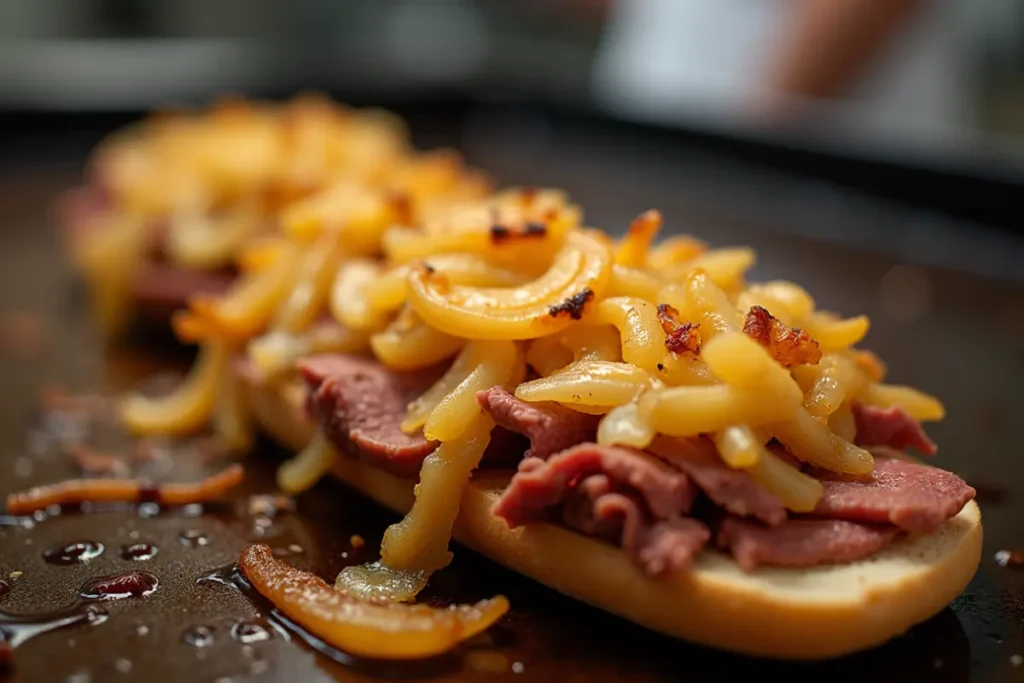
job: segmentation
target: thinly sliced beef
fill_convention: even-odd
[[[779,498],[762,487],[743,471],[730,469],[717,454],[712,444],[705,439],[678,439],[658,436],[648,449],[656,455],[687,474],[698,487],[715,503],[736,515],[756,517],[770,524],[779,524],[786,519],[786,510]]]
[[[174,311],[187,304],[189,297],[195,294],[205,294],[216,295],[227,291],[236,276],[232,269],[221,269],[208,271],[184,268],[170,264],[164,261],[145,261],[140,266],[134,285],[134,295],[136,300],[142,307]]]
[[[147,227],[149,231],[147,251],[135,274],[133,297],[144,314],[163,318],[186,305],[193,294],[217,295],[227,290],[238,274],[232,266],[209,270],[182,267],[169,262],[164,252],[166,220],[157,219]],[[83,239],[98,225],[97,219],[112,206],[110,199],[97,187],[81,186],[66,190],[56,203],[54,219],[72,245]]]
[[[639,493],[654,517],[665,518],[688,512],[694,499],[695,491],[686,475],[672,469],[651,456],[631,448],[598,445],[593,443],[583,443],[559,453],[546,460],[535,457],[527,458],[520,463],[518,472],[492,510],[493,514],[504,519],[513,527],[545,519],[548,509],[564,502],[568,491],[580,480],[593,474],[604,474],[618,486],[626,487]]]
[[[587,534],[602,537],[620,545],[633,560],[649,575],[658,576],[691,568],[693,559],[710,539],[710,532],[704,524],[695,519],[676,516],[666,519],[651,521],[645,511],[643,499],[627,487],[617,486],[606,474],[595,474],[582,479],[569,493],[561,514],[566,524]]]
[[[507,429],[525,435],[530,441],[531,447],[525,456],[544,458],[581,443],[594,440],[600,416],[581,413],[551,402],[523,402],[499,386],[477,393],[478,402],[493,418],[497,424]]]
[[[399,476],[415,478],[424,458],[436,447],[436,443],[426,440],[421,433],[405,434],[399,426],[405,415],[408,402],[423,392],[441,374],[438,369],[409,373],[395,372],[369,358],[339,355],[326,355],[309,358],[298,365],[309,386],[307,408],[311,416],[321,427],[330,441],[342,451],[353,451],[374,466]]]
[[[757,522],[731,516],[722,522],[716,537],[719,547],[730,550],[742,570],[750,571],[761,565],[771,565],[789,567],[803,567],[829,563],[848,563],[871,555],[885,548],[898,533],[898,529],[888,525],[871,525],[835,519],[790,519],[776,526],[767,526]]]
[[[902,408],[896,407],[882,408],[853,401],[851,405],[856,425],[855,444],[863,446],[886,446],[901,450],[911,448],[928,455],[933,455],[937,450],[935,443],[927,436],[920,422],[909,416]]]
[[[707,541],[710,533],[702,523],[684,517],[692,504],[695,492],[686,476],[645,453],[633,449],[584,443],[545,459],[534,457],[525,460],[492,511],[494,515],[504,519],[513,527],[548,519],[560,507],[566,524],[581,531],[620,543],[633,560],[646,572],[655,575],[688,567],[693,557]]]
[[[858,478],[819,471],[818,476],[823,485],[823,497],[815,510],[815,514],[831,518],[870,523],[890,523],[909,531],[925,533],[933,531],[958,513],[975,495],[975,490],[954,474],[937,468],[916,464],[893,458],[876,458],[874,470],[869,476]]]

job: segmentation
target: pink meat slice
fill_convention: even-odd
[[[912,448],[926,455],[934,455],[938,447],[926,434],[920,422],[910,417],[902,408],[896,407],[882,408],[853,401],[851,405],[856,425],[855,444],[863,446],[886,446],[900,450]]]
[[[776,526],[768,526],[758,522],[729,515],[720,525],[716,538],[718,546],[731,552],[736,561],[744,571],[751,571],[762,565],[789,567],[805,567],[831,563],[848,563],[870,556],[885,548],[900,531],[891,525],[872,525],[836,519],[790,519]]]
[[[408,434],[399,429],[409,402],[424,391],[441,375],[438,369],[409,373],[394,372],[370,358],[333,354],[312,357],[301,362],[299,368],[309,387],[307,410],[324,431],[329,441],[342,451],[353,451],[374,466],[401,477],[416,477],[424,458],[438,445],[424,438],[422,432]]]
[[[589,535],[598,536],[620,545],[630,558],[648,575],[659,576],[690,569],[694,558],[710,539],[710,531],[703,523],[693,518],[676,516],[652,521],[646,511],[643,498],[625,486],[617,486],[606,474],[594,474],[583,479],[569,492],[562,509],[563,521],[569,526]]]
[[[927,533],[933,531],[960,512],[967,503],[975,497],[975,490],[956,475],[941,469],[917,464],[894,458],[876,458],[873,472],[865,477],[851,477],[828,472],[818,472],[817,477],[823,482],[823,497],[814,511],[816,515],[836,519],[872,523],[890,523],[908,531]]]
[[[678,439],[659,436],[650,445],[649,450],[676,468],[686,473],[695,484],[715,503],[728,511],[741,516],[752,516],[770,524],[778,524],[786,519],[786,511],[780,499],[762,487],[743,471],[729,468],[718,455],[711,443],[705,439]]]
[[[558,509],[567,525],[585,533],[601,537],[620,545],[636,564],[648,574],[656,576],[688,568],[693,558],[708,541],[710,533],[705,525],[697,520],[686,517],[696,493],[686,475],[669,467],[646,453],[630,448],[583,443],[545,459],[534,457],[525,460],[492,510],[493,514],[506,520],[513,527],[550,519]]]
[[[477,393],[478,402],[493,418],[498,425],[528,437],[531,445],[525,456],[544,458],[581,443],[594,440],[600,416],[581,413],[552,402],[524,402],[499,386]]]

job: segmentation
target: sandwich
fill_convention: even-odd
[[[353,655],[406,658],[439,653],[487,627],[508,608],[502,597],[449,612],[415,604],[416,593],[465,546],[570,596],[670,636],[739,653],[783,659],[828,659],[879,645],[936,614],[966,587],[981,560],[981,521],[974,490],[958,476],[931,464],[936,448],[921,423],[944,418],[942,402],[915,388],[885,382],[886,365],[861,345],[870,321],[822,310],[807,291],[791,281],[748,282],[755,255],[748,247],[714,247],[680,234],[656,241],[663,217],[656,210],[640,213],[620,240],[585,225],[581,209],[560,190],[518,187],[468,199],[457,181],[406,194],[401,211],[364,212],[366,206],[390,206],[387,185],[367,187],[366,202],[328,201],[316,193],[283,206],[275,236],[242,245],[249,266],[222,295],[195,295],[171,320],[181,341],[199,345],[198,361],[181,385],[165,396],[126,395],[119,410],[126,428],[139,435],[178,435],[211,427],[225,444],[243,453],[260,430],[295,452],[277,471],[280,489],[297,495],[328,474],[405,517],[386,531],[378,562],[345,568],[331,587],[315,576],[296,576],[264,547],[249,548],[239,564],[252,583],[296,622]]]
[[[390,188],[391,205],[400,216],[410,177],[418,182],[459,183],[466,198],[487,193],[490,183],[481,173],[464,168],[458,153],[446,148],[422,153],[410,145],[407,128],[399,118],[385,111],[347,108],[313,92],[284,103],[251,102],[237,97],[226,97],[206,109],[159,112],[108,136],[91,153],[81,185],[66,190],[56,204],[55,219],[73,264],[87,285],[100,329],[108,337],[116,336],[133,317],[163,324],[194,295],[223,293],[245,267],[243,245],[277,233],[279,212],[287,205],[333,188],[336,201],[362,192],[364,186]]]

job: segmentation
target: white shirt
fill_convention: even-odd
[[[594,74],[595,93],[602,103],[618,113],[634,117],[743,127],[759,79],[763,78],[778,32],[789,16],[783,0],[621,0],[615,4],[597,59]],[[853,135],[882,136],[891,140],[929,142],[961,132],[967,124],[969,94],[963,74],[956,0],[934,0],[923,5],[906,28],[870,66],[868,72],[835,105],[814,104],[824,111],[831,110],[829,124]]]

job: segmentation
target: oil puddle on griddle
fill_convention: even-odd
[[[104,601],[119,600],[130,598],[144,598],[154,593],[159,585],[157,577],[147,572],[134,571],[88,580],[79,591],[79,598],[68,607],[46,612],[18,614],[0,610],[0,649],[12,650],[35,637],[62,628],[84,623],[96,625],[104,623],[110,615],[99,603]],[[8,652],[5,656],[10,666],[12,655]],[[4,582],[8,593],[12,590],[9,583]]]

